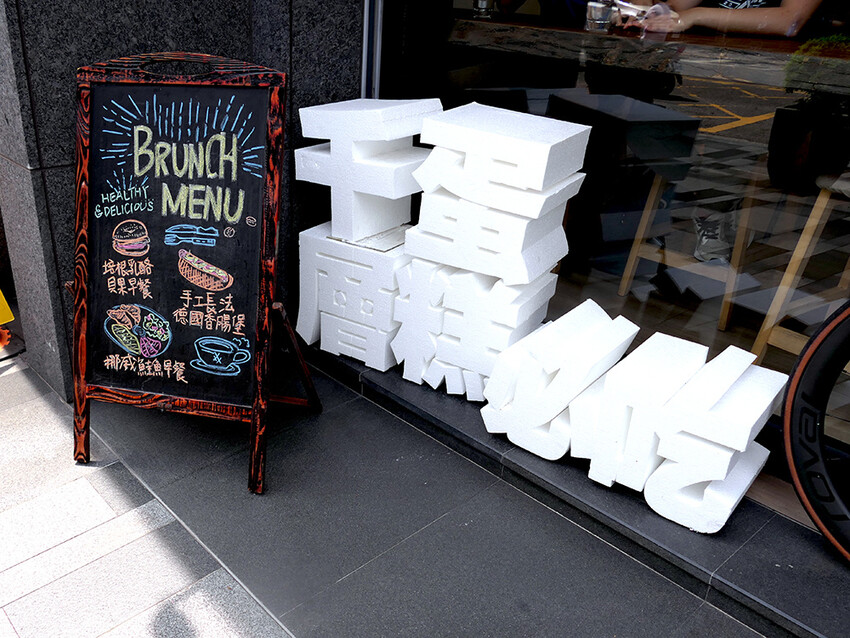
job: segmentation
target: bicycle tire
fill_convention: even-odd
[[[834,449],[828,447],[824,429],[827,405],[833,389],[844,367],[850,360],[850,301],[829,316],[806,344],[790,374],[783,402],[782,418],[785,449],[794,486],[799,498],[815,525],[846,560],[850,561],[850,510],[840,494],[847,486],[836,484],[836,470],[831,471],[830,466],[834,467]]]

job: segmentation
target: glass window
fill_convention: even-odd
[[[565,224],[571,252],[560,264],[557,292],[548,309],[552,320],[591,297],[613,316],[624,315],[642,328],[633,348],[657,330],[708,345],[712,357],[731,344],[756,353],[764,366],[788,373],[808,335],[850,296],[850,187],[834,178],[846,170],[850,156],[850,37],[847,2],[811,0],[789,19],[780,0],[748,3],[675,0],[651,10],[621,3],[618,11],[605,6],[601,22],[588,22],[587,3],[570,0],[497,0],[492,15],[473,15],[473,1],[455,0],[453,8],[447,3],[388,3],[385,16],[380,98],[440,97],[446,110],[471,101],[593,125],[584,167],[587,177],[580,193],[568,203]],[[843,374],[832,400],[828,429],[838,442],[850,445],[850,380]],[[762,13],[725,8],[739,4],[761,4]]]

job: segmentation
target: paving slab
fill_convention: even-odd
[[[150,532],[174,521],[173,517],[157,500],[150,500],[147,504],[107,521],[6,570],[0,572],[0,607],[4,606],[138,539]]]
[[[117,516],[143,505],[152,499],[151,494],[130,472],[123,463],[115,462],[97,471],[87,475],[86,479],[109,505],[115,512]]]
[[[260,497],[246,490],[247,450],[160,489],[159,496],[274,614],[284,613],[491,485],[496,477],[362,398],[303,420],[297,427],[286,430],[270,440],[266,463],[266,492]]]
[[[3,434],[3,444],[0,448],[0,485],[4,486],[0,493],[0,512],[30,499],[46,491],[95,472],[116,460],[115,456],[96,436],[91,439],[92,462],[85,465],[75,463],[73,459],[73,417],[71,408],[54,393],[49,393],[6,410],[0,411],[0,430]],[[9,389],[5,384],[6,377],[0,377],[0,396],[6,397]]]
[[[204,636],[219,638],[284,638],[292,636],[259,606],[224,569],[219,569],[195,583],[187,589],[145,611],[106,633],[101,638],[193,638]]]
[[[752,605],[751,598],[759,601],[764,608],[769,610],[771,620],[790,631],[798,631],[804,626],[815,635],[842,636],[847,634],[850,609],[846,603],[846,596],[850,588],[850,571],[837,553],[821,535],[781,516],[776,516],[716,571],[712,583],[714,588],[745,605]]]
[[[91,430],[105,440],[126,465],[153,490],[173,482],[196,470],[218,461],[248,446],[249,438],[248,424],[238,422],[144,409],[133,406],[93,401],[91,405]]]
[[[171,523],[19,599],[3,608],[20,638],[56,638],[97,636],[190,586],[198,580],[219,568],[219,564],[178,523]]]
[[[92,461],[86,465],[73,462],[72,410],[19,358],[0,362],[0,428],[5,443],[0,452],[0,538],[12,540],[0,545],[0,638],[98,635],[119,626],[132,627],[132,636],[269,636],[286,635],[278,622],[190,535],[94,431],[91,440]],[[175,611],[191,619],[192,632],[175,633]],[[122,406],[137,417],[129,423],[143,429],[150,412]],[[151,609],[155,616],[170,619],[167,623],[141,622]],[[158,447],[171,447],[169,436],[161,436]],[[323,385],[336,385],[325,377]],[[184,438],[189,448],[194,441]],[[168,427],[168,417],[161,424]]]
[[[0,386],[3,390],[3,401],[0,405],[0,411],[5,411],[44,395],[52,392],[51,388],[29,367],[25,367],[2,375],[0,379]]]
[[[47,492],[36,498],[0,513],[0,538],[15,540],[0,544],[0,570],[5,570],[95,527],[106,521],[115,517],[114,511],[85,479],[81,478]]]
[[[703,601],[507,484],[500,481],[281,617],[285,625],[297,636],[472,636],[668,636],[701,606]]]
[[[674,631],[671,638],[703,638],[707,636],[714,638],[757,638],[762,635],[708,603],[704,603],[683,625]]]
[[[0,608],[0,638],[19,638],[17,634],[12,626],[10,621],[4,612]]]

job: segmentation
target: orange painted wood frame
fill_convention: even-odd
[[[264,487],[266,415],[269,401],[268,370],[271,341],[272,305],[274,300],[282,159],[284,144],[284,106],[285,74],[263,67],[229,59],[201,54],[177,52],[140,55],[116,59],[82,68],[77,71],[78,97],[76,116],[76,237],[74,263],[73,375],[74,383],[74,459],[85,464],[90,459],[89,400],[99,400],[250,423],[249,490],[262,494]],[[267,88],[268,100],[265,139],[265,158],[260,241],[260,254],[255,341],[253,402],[249,405],[239,405],[137,391],[101,384],[89,384],[89,345],[87,337],[91,265],[89,260],[90,219],[92,94],[101,86],[117,83],[128,85],[178,85],[202,90],[206,86]],[[169,66],[202,70],[200,74],[164,75],[148,69]],[[296,342],[294,347],[307,378],[309,402],[315,406],[318,400]]]

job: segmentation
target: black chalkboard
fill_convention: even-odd
[[[266,416],[269,401],[322,409],[283,306],[274,301],[282,158],[285,74],[272,69],[204,54],[176,52],[129,56],[80,68],[77,73],[76,154],[76,233],[73,284],[68,285],[74,296],[74,458],[82,463],[90,460],[89,400],[108,401],[250,423],[249,489],[263,492]],[[283,328],[279,342],[292,354],[308,398],[270,395],[267,381],[272,339],[272,310]]]
[[[253,399],[255,342],[261,242],[268,91],[261,88],[168,86],[112,84],[99,87],[92,94],[89,218],[89,383],[250,407]]]

